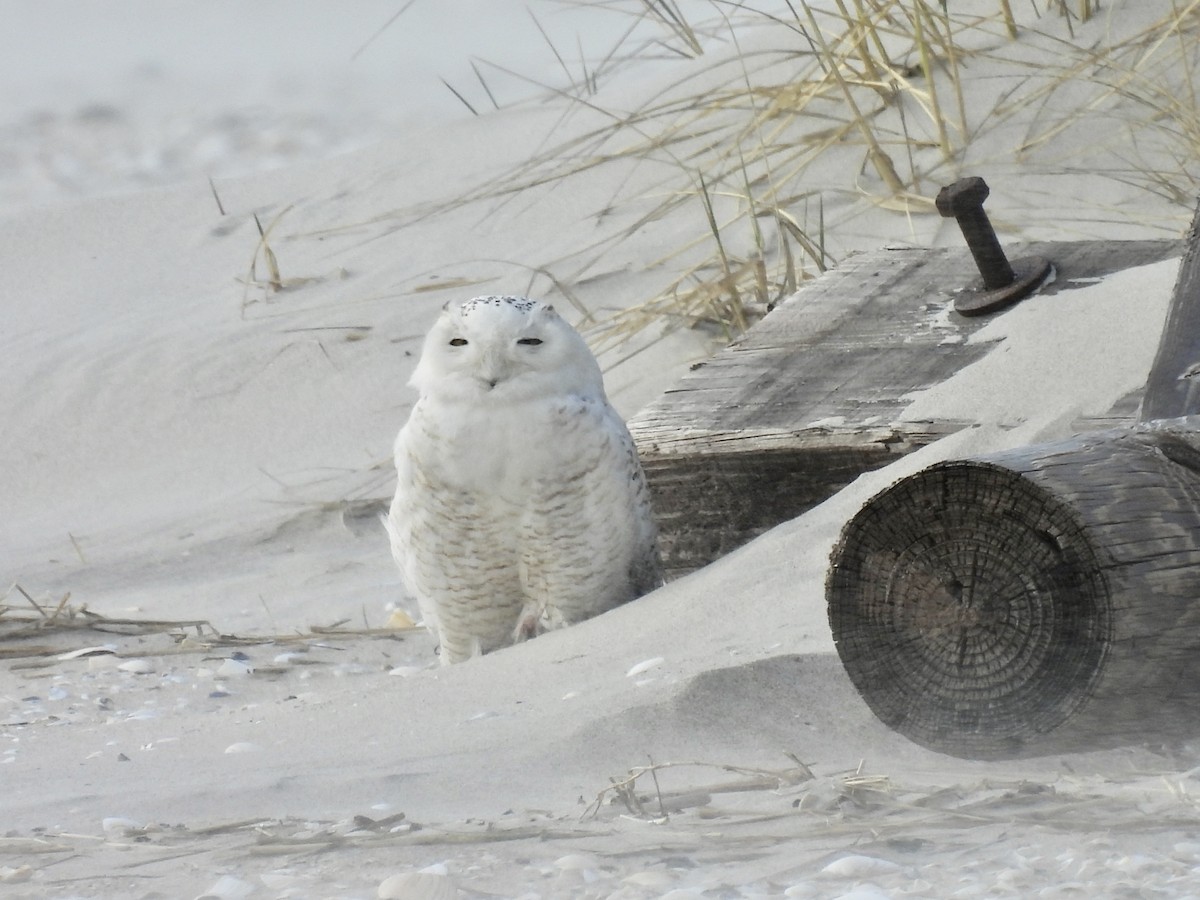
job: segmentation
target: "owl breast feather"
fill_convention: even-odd
[[[525,506],[532,485],[545,478],[561,478],[564,474],[594,467],[600,454],[610,446],[614,428],[623,431],[624,425],[605,402],[570,396],[531,404],[504,405],[494,409],[475,409],[470,416],[446,415],[433,404],[418,403],[406,428],[409,445],[436,480],[444,486],[485,496],[496,496],[516,506]]]

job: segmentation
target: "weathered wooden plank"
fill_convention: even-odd
[[[1192,737],[1200,730],[1200,504],[1200,416],[1099,433],[984,457],[943,463],[906,478],[871,500],[845,527],[833,556],[827,584],[830,619],[839,653],[852,680],[880,719],[918,743],[958,756],[994,758],[1116,746],[1147,740]]]
[[[974,278],[974,265],[967,249],[898,249],[859,254],[805,287],[719,355],[699,365],[629,423],[645,467],[662,524],[664,559],[669,578],[691,571],[827,498],[858,474],[880,466],[963,426],[963,422],[902,422],[911,394],[938,384],[991,350],[990,345],[967,341],[991,317],[965,318],[952,311],[954,293]],[[1043,255],[1056,263],[1058,280],[1044,291],[1070,290],[1071,279],[1090,278],[1179,255],[1183,245],[1173,241],[1038,243],[1014,247],[1010,253]],[[714,497],[739,513],[722,518],[714,514]],[[1125,421],[1125,410],[1112,414],[1112,424]]]
[[[1162,338],[1148,378],[1140,420],[1146,421],[1200,414],[1200,206],[1198,206],[1190,228]]]
[[[706,431],[725,432],[746,426],[800,428],[812,421],[852,413],[848,421],[859,422],[886,411],[894,417],[907,406],[906,394],[935,384],[988,351],[987,346],[967,345],[967,338],[989,320],[960,317],[949,310],[953,291],[970,280],[970,256],[966,250],[903,249],[878,251],[854,256],[789,299],[723,352],[697,367],[629,424],[640,446],[653,455],[658,438],[672,439],[682,424],[700,446]],[[1092,277],[1178,255],[1181,245],[1173,241],[1041,243],[1014,248],[1012,252],[1050,255],[1058,269],[1057,281],[1047,292],[1069,289],[1070,279]]]
[[[833,432],[807,432],[760,435],[758,449],[652,458],[642,463],[653,490],[660,535],[660,549],[672,577],[704,566],[780,523],[803,513],[866,471],[886,464],[900,453],[899,444],[928,443],[934,436],[876,430],[873,443],[860,435],[832,438]],[[724,438],[735,446],[743,443],[744,434],[732,432]]]

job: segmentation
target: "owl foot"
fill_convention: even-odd
[[[538,611],[527,609],[522,614],[513,633],[513,643],[519,643],[534,638],[546,630],[542,627]]]
[[[437,649],[440,664],[444,666],[462,662],[483,655],[484,652],[480,638],[471,636],[464,641],[460,639],[451,643],[443,639]]]

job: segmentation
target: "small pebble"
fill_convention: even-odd
[[[118,665],[117,668],[121,671],[133,674],[149,674],[155,671],[154,666],[146,659],[139,658],[131,659]]]

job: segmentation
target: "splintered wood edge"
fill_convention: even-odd
[[[692,455],[723,455],[747,452],[823,450],[837,448],[882,448],[900,456],[954,433],[973,424],[965,422],[923,422],[899,423],[885,426],[849,424],[802,429],[779,429],[767,428],[728,430],[686,429],[664,426],[654,422],[633,420],[628,425],[643,462]]]

